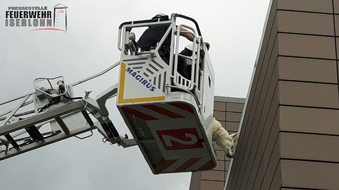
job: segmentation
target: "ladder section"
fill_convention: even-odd
[[[7,111],[1,114],[0,120],[1,124],[0,129],[0,160],[6,159],[13,156],[59,141],[73,136],[93,130],[95,128],[92,120],[84,109],[84,105],[82,101],[72,101],[63,105],[41,113],[25,112],[30,114],[21,113],[21,108],[27,108],[27,106],[32,106],[33,101],[23,101],[14,110]],[[34,98],[34,94],[27,95]],[[27,97],[22,97],[27,100]]]
[[[117,94],[117,84],[113,85],[94,98],[89,97],[91,91],[86,91],[84,97],[75,97],[73,92],[75,86],[86,83],[87,81],[95,79],[107,73],[120,64],[120,61],[101,72],[74,83],[66,85],[62,76],[51,78],[37,78],[34,82],[34,86],[35,92],[7,101],[0,102],[0,160],[3,160],[53,143],[73,136],[81,139],[89,137],[93,134],[91,130],[96,129],[102,134],[105,141],[125,147],[134,146],[135,142],[134,139],[128,139],[126,135],[122,137],[119,134],[113,123],[109,118],[109,113],[105,105],[107,100],[113,97]],[[77,137],[80,133],[82,137]]]

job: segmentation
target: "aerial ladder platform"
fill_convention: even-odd
[[[209,57],[207,48],[204,43],[198,23],[192,18],[179,14],[172,14],[170,19],[165,21],[157,19],[130,21],[122,23],[119,27],[118,48],[121,52],[120,61],[103,71],[78,82],[67,84],[62,76],[51,78],[38,78],[34,80],[34,91],[25,95],[6,101],[0,102],[0,161],[53,143],[71,137],[86,138],[77,135],[91,134],[96,129],[103,135],[105,141],[124,147],[138,146],[150,168],[154,174],[209,170],[216,166],[216,156],[212,144],[212,136],[208,127],[213,119],[214,89],[214,71]],[[74,87],[104,75],[115,68],[119,68],[118,83],[111,86],[94,98],[90,97],[90,91],[85,91],[83,97],[74,97]],[[157,47],[148,51],[141,51],[136,41],[137,37],[137,32],[149,26],[165,25],[169,26]],[[119,134],[111,118],[118,117],[110,115],[106,104],[107,100],[116,97],[116,105],[133,138]],[[192,47],[192,56],[181,55],[179,50],[187,45],[179,34],[182,28],[194,35]],[[171,40],[169,63],[164,62],[159,53],[159,49],[168,36]],[[185,64],[189,64],[191,77],[183,76],[178,71],[178,64],[179,60],[185,60]]]

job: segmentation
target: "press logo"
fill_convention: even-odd
[[[67,6],[60,4],[56,4],[58,5],[53,6],[51,11],[48,6],[30,6],[12,7],[8,7],[8,10],[6,10],[5,25],[7,27],[24,27],[29,28],[33,31],[40,30],[50,30],[67,32]]]

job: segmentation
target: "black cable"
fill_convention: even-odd
[[[78,99],[82,99],[82,97],[70,97],[68,93],[67,93],[64,95],[62,96],[65,97],[67,99],[71,100]],[[67,94],[67,95],[66,96],[66,94]]]

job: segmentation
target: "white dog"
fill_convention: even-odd
[[[210,128],[212,131],[212,141],[215,141],[217,145],[218,145],[223,148],[227,157],[232,158],[233,158],[235,150],[235,143],[237,142],[238,138],[237,133],[234,133],[230,135],[225,128],[222,127],[221,123],[214,118],[210,126]]]

